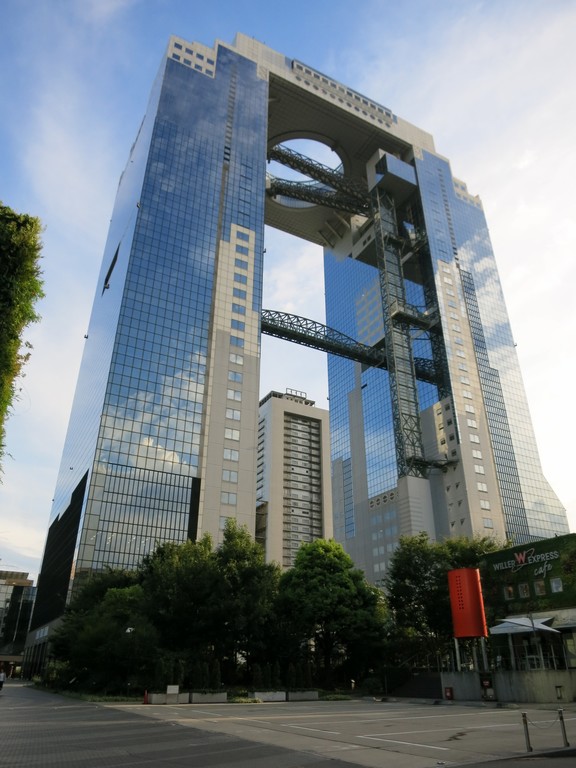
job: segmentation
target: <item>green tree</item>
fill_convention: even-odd
[[[346,675],[363,677],[366,670],[377,660],[382,647],[384,612],[381,593],[367,583],[361,571],[355,568],[352,561],[340,544],[333,541],[318,540],[302,545],[296,557],[294,567],[282,574],[280,582],[279,606],[284,626],[291,625],[292,637],[301,650],[300,657],[307,661],[306,648],[313,648],[317,667],[321,673],[323,684],[329,687],[334,683],[334,672],[337,666],[347,670]]]
[[[448,644],[452,642],[453,630],[448,585],[448,570],[462,568],[478,568],[484,554],[500,549],[503,545],[487,537],[448,539],[442,542],[431,542],[427,534],[423,532],[417,535],[401,537],[398,549],[394,553],[385,582],[386,600],[390,611],[389,636],[393,639],[391,644],[396,650],[396,661],[405,660],[410,656],[436,655]]]
[[[15,396],[15,382],[30,355],[30,351],[22,352],[22,332],[25,327],[40,318],[34,309],[35,302],[43,296],[41,274],[39,263],[42,245],[40,239],[42,227],[39,219],[26,214],[19,214],[0,202],[0,461],[5,452],[5,421]],[[26,342],[24,346],[28,351],[32,346]]]
[[[219,631],[221,616],[219,599],[222,589],[222,580],[213,551],[211,537],[207,535],[197,542],[188,541],[181,544],[168,542],[160,545],[153,554],[145,558],[140,569],[141,581],[145,596],[145,609],[147,615],[160,634],[160,642],[163,649],[180,655],[190,670],[197,659],[207,660]]]
[[[83,610],[68,612],[52,644],[54,658],[68,661],[71,678],[83,685],[110,692],[124,692],[151,686],[154,681],[155,661],[158,643],[158,633],[144,613],[144,594],[140,584],[123,587],[109,587],[100,601],[93,603],[90,608],[86,599]]]
[[[245,658],[248,664],[257,661],[263,664],[270,660],[272,630],[274,623],[274,612],[280,574],[279,566],[266,563],[262,547],[253,540],[245,527],[230,519],[226,524],[223,540],[215,555],[218,569],[222,579],[222,590],[219,597],[222,614],[222,622],[219,639],[215,640],[220,657],[227,662],[228,670],[237,668],[239,658]]]
[[[120,589],[135,585],[137,577],[135,573],[122,570],[109,569],[85,578],[80,585],[77,577],[73,596],[69,607],[67,608],[61,623],[51,639],[51,650],[57,660],[68,661],[74,654],[77,638],[88,619],[93,614],[104,599],[109,589]]]

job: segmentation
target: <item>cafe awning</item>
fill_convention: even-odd
[[[529,633],[542,631],[545,632],[559,633],[559,631],[547,625],[545,622],[551,621],[551,618],[545,618],[516,617],[512,618],[507,618],[497,625],[489,629],[490,635],[506,634]]]

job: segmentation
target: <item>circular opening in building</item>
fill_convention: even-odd
[[[326,144],[317,140],[301,138],[285,140],[275,146],[285,148],[332,170],[341,170],[343,165],[340,156]],[[322,183],[311,177],[305,170],[272,159],[268,164],[267,171],[269,176],[279,180],[320,187],[325,187]],[[305,208],[313,207],[315,203],[294,199],[287,195],[278,194],[275,198],[276,202],[289,207],[296,207]]]

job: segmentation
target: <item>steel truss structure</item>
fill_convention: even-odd
[[[335,330],[308,319],[269,310],[262,311],[262,332],[355,360],[363,364],[387,369],[389,374],[398,476],[425,477],[430,467],[439,465],[426,459],[422,439],[417,387],[417,379],[435,384],[441,398],[449,395],[439,315],[431,285],[424,285],[427,307],[423,310],[406,302],[403,261],[427,245],[421,238],[417,242],[400,232],[396,218],[396,203],[392,194],[378,185],[369,193],[364,183],[346,179],[340,169],[332,169],[285,146],[279,145],[269,150],[268,158],[307,176],[311,181],[307,182],[282,180],[268,175],[267,192],[272,197],[283,196],[345,212],[365,216],[373,226],[384,323],[384,346],[368,347]],[[413,333],[425,331],[431,343],[433,359],[413,358]]]

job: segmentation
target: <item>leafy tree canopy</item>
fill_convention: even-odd
[[[29,356],[30,352],[21,352],[23,329],[29,324],[40,319],[34,309],[35,302],[43,296],[41,274],[39,262],[41,250],[41,224],[39,219],[25,214],[19,214],[0,202],[0,460],[3,456],[5,445],[5,421],[10,407],[15,397],[15,382]],[[29,349],[31,345],[24,344]]]
[[[280,574],[280,568],[275,564],[266,563],[263,548],[253,540],[245,526],[240,526],[233,518],[226,522],[223,541],[215,554],[216,563],[222,579],[220,599],[224,629],[221,633],[220,656],[236,661],[239,653],[249,660],[256,659],[264,655],[269,647]]]
[[[392,620],[390,631],[399,641],[413,641],[416,637],[420,642],[420,646],[432,650],[437,650],[444,644],[451,641],[453,629],[448,586],[448,570],[463,568],[477,568],[484,554],[501,549],[503,545],[487,537],[448,539],[442,542],[430,542],[427,534],[423,532],[415,536],[401,537],[399,546],[392,559],[385,582],[385,589]]]
[[[281,574],[277,564],[266,563],[261,546],[253,541],[245,528],[232,520],[227,523],[220,546],[214,549],[209,535],[195,542],[161,544],[134,573],[108,571],[88,579],[73,601],[54,640],[52,651],[60,673],[109,690],[126,688],[128,678],[140,681],[141,688],[172,683],[190,686],[253,681],[261,678],[263,684],[275,685],[290,678],[294,683],[311,685],[315,669],[317,682],[332,685],[334,670],[342,680],[361,679],[381,659],[384,619],[382,592],[369,585],[341,546],[332,541],[318,541],[301,546],[294,568]]]
[[[166,543],[160,545],[154,553],[145,559],[141,567],[141,582],[144,590],[146,612],[160,632],[162,646],[168,650],[201,654],[216,633],[219,623],[219,594],[221,590],[221,579],[214,556],[211,537],[206,535],[197,542],[188,541],[182,544]]]
[[[353,562],[340,545],[334,541],[318,540],[302,545],[296,557],[294,567],[283,574],[280,583],[280,609],[284,615],[290,617],[300,645],[313,643],[318,655],[317,664],[324,668],[325,684],[330,684],[334,668],[343,656],[355,655],[359,659],[362,654],[366,659],[374,655],[370,652],[382,640],[384,615],[381,593],[367,583],[361,571],[355,568]]]

